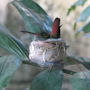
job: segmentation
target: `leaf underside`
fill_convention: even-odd
[[[16,57],[11,55],[9,56],[4,56],[0,57],[0,88],[3,88],[7,86],[10,82],[10,81],[12,78],[12,76],[19,67],[20,67],[21,63],[21,61]],[[2,89],[0,89],[0,90],[1,90]]]
[[[63,74],[61,70],[56,68],[54,68],[50,69],[52,70],[48,69],[42,72],[38,75],[36,76],[32,82],[30,90],[61,90],[62,83],[63,79]]]
[[[80,72],[73,75],[70,79],[73,89],[74,90],[90,90],[90,71],[85,71],[87,72]]]

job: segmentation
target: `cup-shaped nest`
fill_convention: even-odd
[[[33,41],[30,43],[29,50],[29,59],[33,62],[39,64],[41,66],[49,65],[50,63],[50,65],[55,63],[58,62],[59,62],[59,63],[63,61],[63,60],[66,56],[66,48],[65,50],[66,45],[64,41],[61,39],[49,39],[47,40],[42,41],[40,40]]]

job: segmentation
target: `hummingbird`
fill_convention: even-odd
[[[53,23],[52,27],[52,31],[50,32],[45,32],[45,30],[41,29],[44,30],[40,32],[42,33],[38,32],[40,33],[37,32],[35,33],[27,31],[23,30],[25,31],[22,31],[20,32],[27,33],[31,34],[37,37],[40,37],[46,39],[52,38],[55,39],[61,38],[61,31],[60,33],[61,29],[62,24],[61,26],[60,24],[60,18],[56,17]]]
[[[56,17],[58,18],[55,18],[54,23],[53,21],[52,32],[50,34],[51,39],[52,38],[56,38],[57,39],[61,37],[61,36],[60,32],[61,34],[60,29],[62,25],[60,25],[60,18]]]

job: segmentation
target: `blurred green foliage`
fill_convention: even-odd
[[[90,19],[89,19],[90,18],[90,6],[87,6],[80,14],[79,17],[76,19],[76,21],[75,21],[77,24],[78,22],[85,22],[85,25],[81,27],[76,31],[76,35],[79,35],[80,32],[84,32],[87,37],[90,37]],[[80,6],[82,6],[83,7],[86,3],[89,0],[77,0],[78,1],[73,4],[68,10],[67,15],[69,15],[71,13],[71,11],[75,11],[76,8]],[[88,19],[89,19],[89,20]],[[75,26],[76,27],[76,26]],[[88,34],[87,34],[88,33]]]

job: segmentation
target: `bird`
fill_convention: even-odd
[[[61,26],[63,25],[60,25],[60,18],[56,17],[54,21],[53,20],[52,28],[51,32],[46,32],[46,31],[42,29],[44,31],[42,31],[38,33],[39,32],[34,33],[29,31],[22,30],[21,32],[26,33],[28,33],[37,37],[40,37],[46,39],[53,38],[51,39],[56,39],[61,38]]]
[[[52,30],[51,34],[50,32],[50,37],[53,38],[57,38],[55,39],[61,38],[60,32],[61,34],[60,29],[62,25],[60,25],[60,18],[56,17],[53,23]]]

